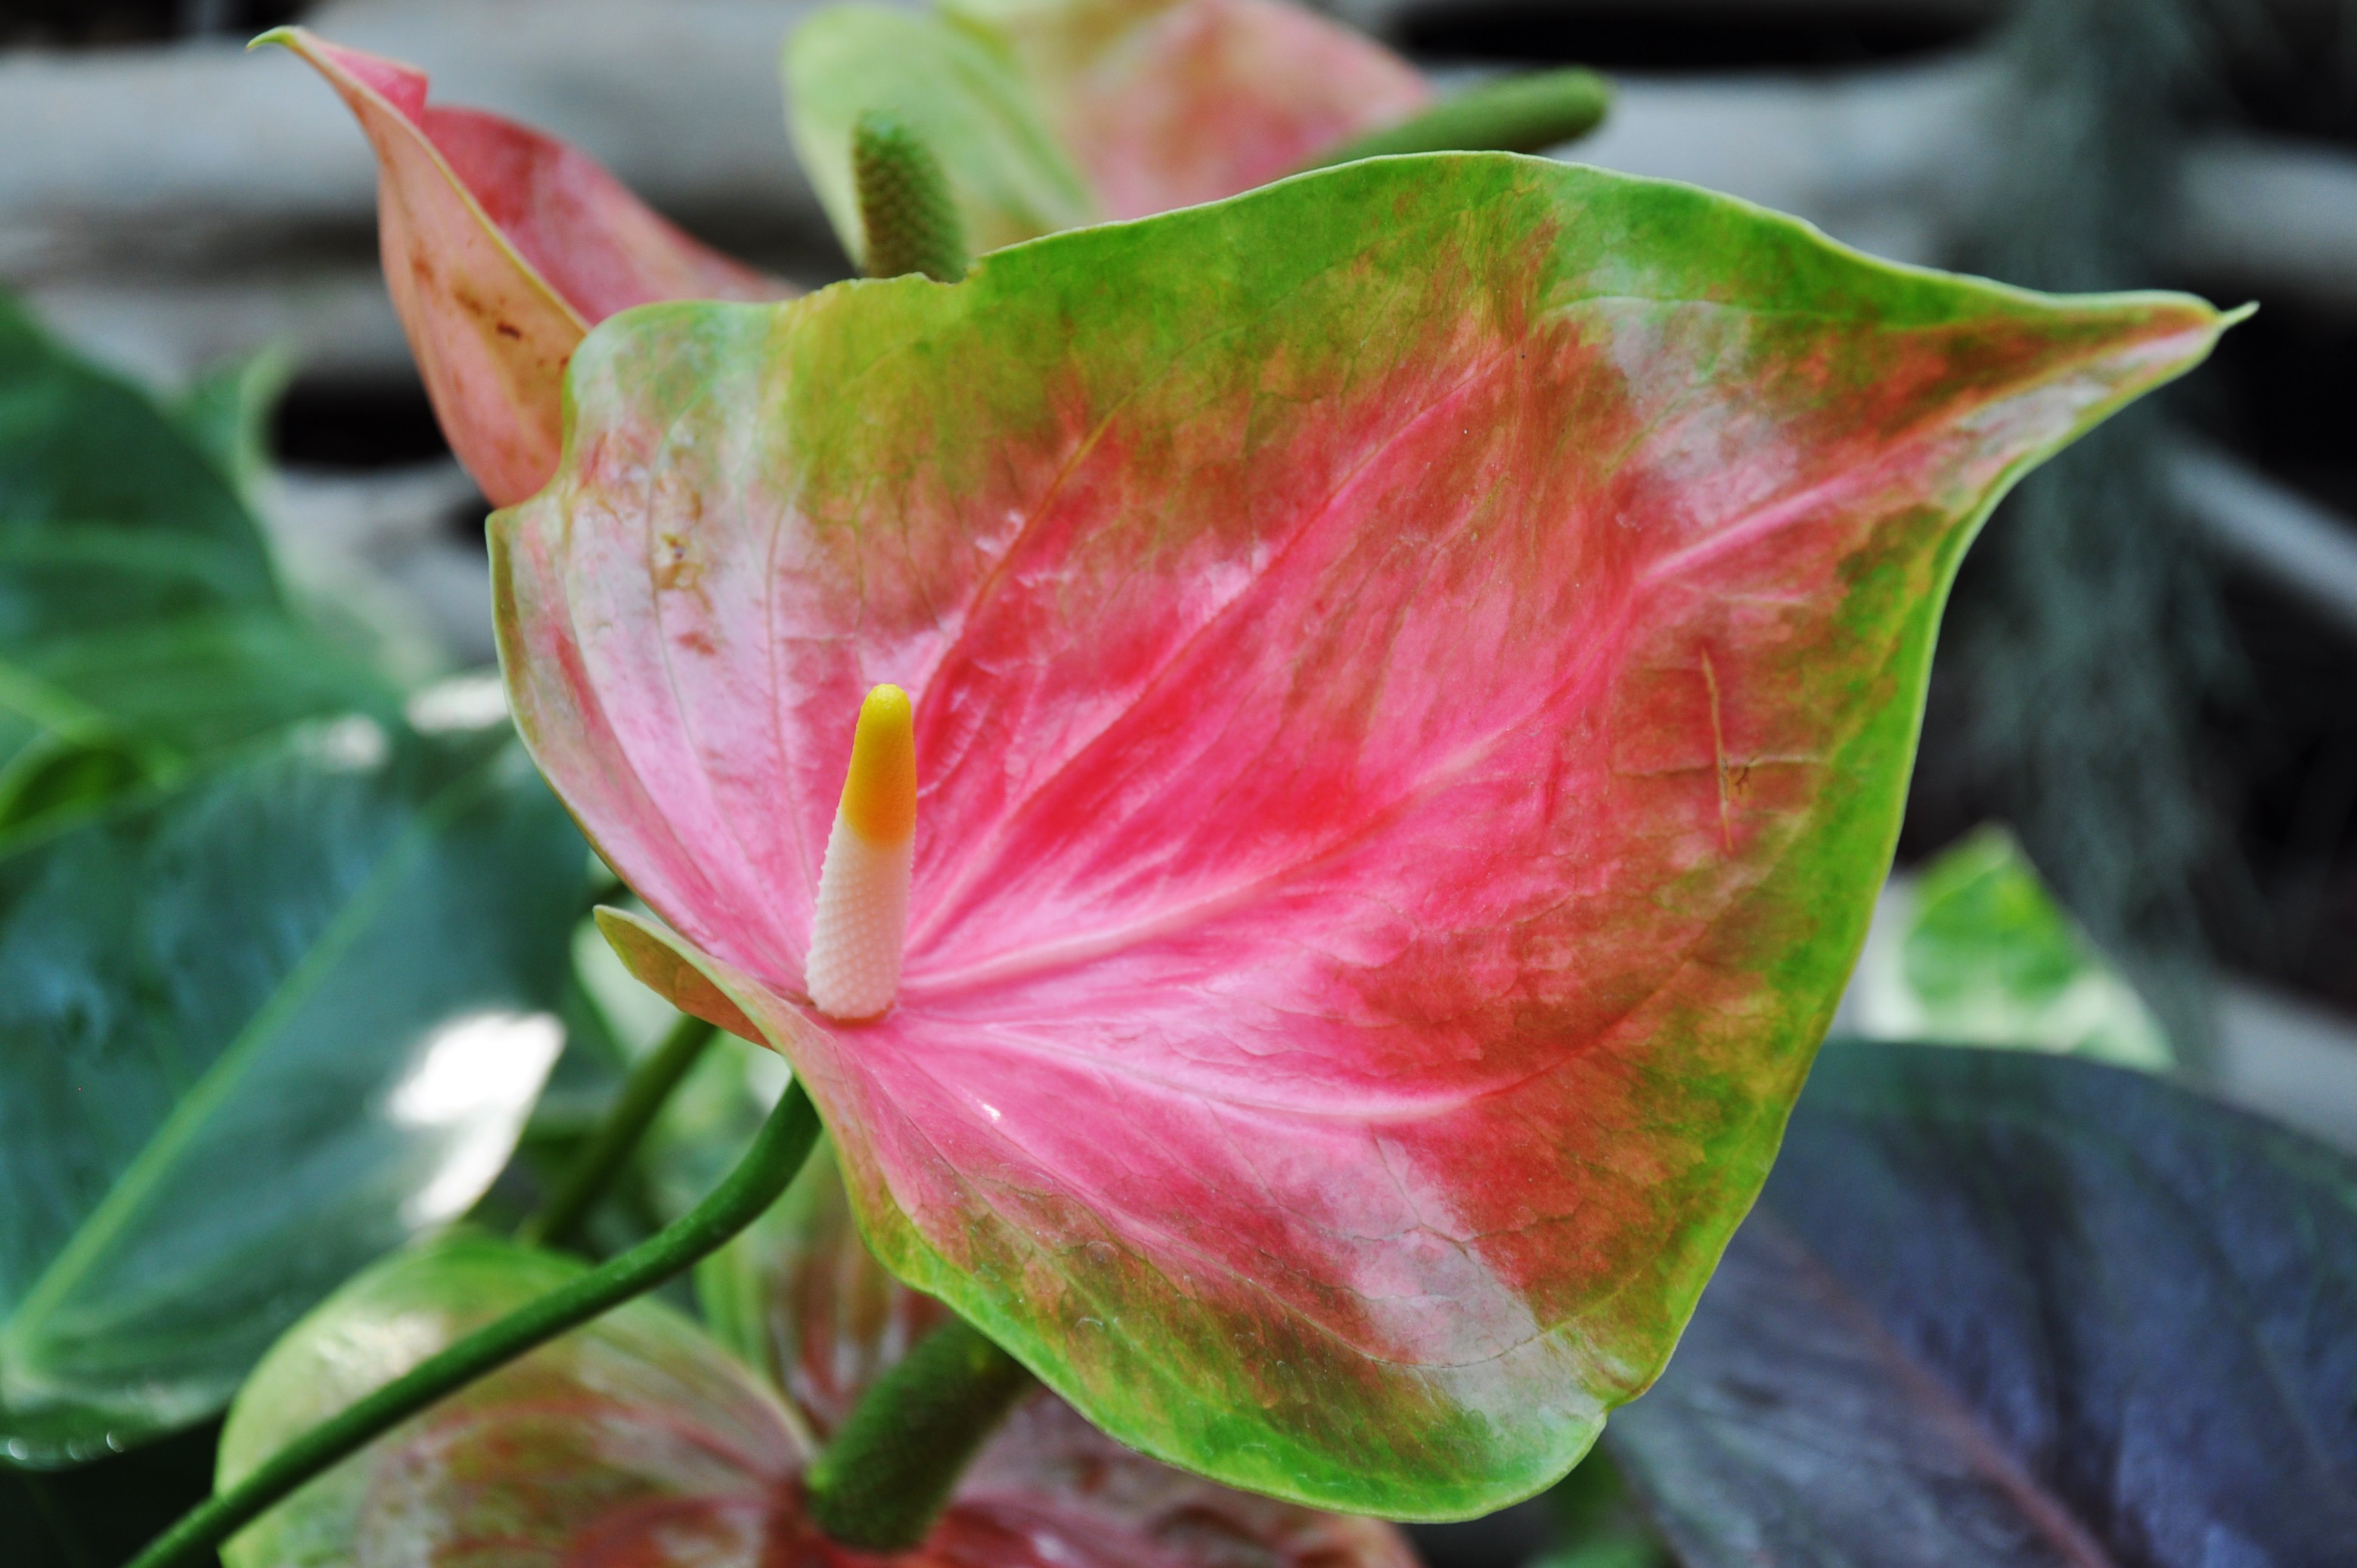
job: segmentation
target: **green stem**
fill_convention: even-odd
[[[911,1550],[924,1540],[970,1460],[992,1430],[1033,1383],[1031,1373],[963,1318],[952,1318],[930,1335],[869,1389],[806,1477],[810,1517],[834,1541],[864,1551],[888,1552]]]
[[[667,1100],[719,1033],[705,1021],[684,1015],[657,1047],[634,1066],[612,1109],[566,1169],[549,1199],[519,1228],[516,1238],[529,1246],[568,1245],[580,1223],[628,1161]]]
[[[1587,70],[1567,69],[1512,77],[1477,87],[1442,102],[1410,121],[1369,134],[1328,152],[1302,166],[1305,171],[1380,156],[1448,151],[1540,152],[1584,135],[1602,123],[1613,94],[1609,81]]]
[[[128,1568],[167,1568],[193,1562],[318,1474],[434,1402],[534,1348],[662,1283],[729,1240],[770,1208],[802,1166],[821,1131],[815,1110],[799,1082],[792,1084],[731,1175],[694,1209],[645,1242],[574,1282],[461,1339],[297,1438],[231,1488],[191,1511],[135,1559]]]

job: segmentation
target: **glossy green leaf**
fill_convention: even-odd
[[[562,1037],[553,1015],[582,881],[581,841],[503,729],[425,736],[358,715],[308,726],[162,794],[145,790],[78,823],[27,836],[0,857],[0,1454],[22,1463],[59,1464],[189,1422],[219,1408],[277,1331],[363,1262],[466,1208],[499,1170]]]
[[[642,1297],[468,1386],[307,1486],[231,1541],[226,1568],[339,1568],[350,1563],[448,1568],[854,1568],[884,1561],[824,1541],[801,1516],[796,1480],[812,1457],[804,1424],[767,1388],[676,1312]],[[922,1547],[888,1561],[913,1568],[1411,1568],[1405,1544],[1390,1528],[1231,1493],[1118,1449],[1044,1393],[1019,1410],[980,1455],[946,1515]],[[221,1442],[221,1483],[232,1484],[289,1439],[468,1331],[578,1276],[579,1264],[466,1233],[393,1257],[355,1280],[285,1336],[241,1392]],[[823,1294],[846,1273],[831,1270],[808,1279],[819,1322],[838,1321]],[[861,1253],[862,1290],[906,1293]]]
[[[1855,1563],[1887,1568],[2328,1567],[2347,1562],[2357,1537],[2357,1164],[2309,1140],[2139,1072],[2024,1053],[1889,1045],[1826,1049],[1792,1119],[1781,1159],[1659,1384],[1613,1420],[1607,1440],[1649,1498],[1687,1568]]]
[[[2175,1062],[2167,1037],[2143,1001],[2051,897],[2011,833],[1992,825],[1942,854],[1910,883],[1893,882],[1861,960],[1854,983],[1859,1028],[1874,1037],[2029,1048],[2160,1070]]]
[[[608,860],[667,925],[608,918],[635,971],[682,1005],[784,1052],[827,1119],[866,1236],[901,1279],[948,1301],[1116,1438],[1238,1487],[1393,1517],[1465,1517],[1539,1490],[1575,1464],[1609,1412],[1650,1384],[1760,1178],[1857,952],[1895,839],[1941,603],[1980,520],[2020,475],[2121,404],[2199,362],[2224,318],[2183,295],[2057,299],[1861,258],[1793,221],[1689,188],[1496,153],[1370,159],[1149,220],[1060,234],[985,256],[963,283],[856,281],[780,307],[647,306],[593,331],[572,366],[569,458],[549,489],[491,523],[503,661],[521,732]],[[885,680],[913,694],[919,802],[899,992],[878,1018],[827,1018],[804,987],[819,868],[862,695]]]
[[[389,719],[394,698],[372,671],[324,648],[283,609],[259,531],[239,498],[237,475],[252,464],[250,424],[257,400],[266,395],[269,366],[252,367],[196,400],[213,412],[174,419],[140,390],[63,350],[5,298],[0,300],[0,834],[39,815],[144,779],[164,781],[202,756],[304,716],[360,707]],[[213,431],[201,442],[186,425],[192,419]]]
[[[856,260],[865,258],[866,246],[852,172],[852,134],[860,115],[870,111],[890,112],[907,125],[942,165],[955,196],[968,246],[977,252],[1093,220],[1099,209],[1085,180],[1039,113],[1031,90],[1008,53],[982,32],[938,16],[846,4],[820,10],[797,28],[783,58],[789,123],[798,156],[834,228]]]
[[[222,467],[141,389],[80,359],[53,341],[15,304],[0,295],[0,535],[14,540],[59,526],[91,523],[171,535],[216,546],[219,589],[242,603],[267,602],[271,596],[268,564],[258,531]]]
[[[97,607],[175,580],[172,574],[146,570],[159,552],[142,546],[140,564],[124,570],[89,570],[81,561],[56,572],[0,569],[0,591],[48,592],[42,632],[14,650],[0,642],[0,831],[22,828],[45,802],[38,788],[59,757],[84,760],[92,753],[137,764],[123,779],[168,783],[203,759],[313,715],[358,711],[385,724],[399,722],[393,692],[373,671],[323,646],[319,639],[275,609],[113,618]],[[77,605],[92,611],[77,628],[69,618]],[[83,530],[75,543],[85,546],[95,531]]]

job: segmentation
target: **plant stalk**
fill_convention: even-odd
[[[1304,163],[1298,173],[1379,156],[1453,151],[1499,151],[1537,153],[1584,135],[1602,122],[1611,103],[1612,87],[1606,78],[1583,69],[1568,69],[1515,76],[1477,87],[1441,102],[1411,120],[1368,134]]]
[[[548,1200],[518,1228],[517,1240],[528,1245],[553,1247],[567,1246],[587,1215],[612,1184],[673,1091],[719,1034],[705,1021],[684,1015],[656,1048],[633,1067],[612,1109],[566,1169]]]
[[[810,1517],[826,1534],[842,1544],[874,1552],[903,1552],[922,1543],[975,1451],[1035,1380],[1028,1369],[963,1318],[952,1318],[933,1331],[866,1392],[804,1480]]]
[[[555,1337],[660,1284],[720,1246],[753,1221],[780,1196],[803,1164],[820,1133],[819,1118],[803,1088],[792,1083],[734,1170],[701,1204],[651,1239],[586,1275],[467,1337],[306,1433],[234,1486],[192,1510],[132,1562],[128,1568],[178,1568],[217,1546],[307,1481],[434,1402]]]

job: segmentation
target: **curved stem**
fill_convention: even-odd
[[[805,1478],[808,1507],[813,1521],[836,1541],[868,1552],[903,1552],[922,1542],[975,1451],[1034,1380],[1028,1370],[963,1318],[952,1318],[931,1334],[867,1391]]]
[[[684,1015],[655,1049],[634,1066],[612,1109],[566,1169],[549,1199],[517,1230],[517,1240],[533,1246],[565,1246],[596,1201],[605,1193],[673,1092],[718,1035],[713,1025]]]
[[[461,1339],[298,1437],[231,1487],[190,1512],[134,1560],[128,1568],[172,1568],[221,1543],[299,1487],[416,1412],[521,1355],[662,1283],[729,1240],[769,1208],[800,1169],[821,1131],[815,1110],[799,1082],[791,1085],[735,1169],[700,1205],[647,1241],[568,1284]]]
[[[1367,134],[1329,151],[1303,165],[1300,172],[1379,156],[1448,151],[1540,152],[1586,134],[1604,120],[1613,95],[1609,81],[1587,70],[1567,69],[1511,77],[1477,87],[1439,102],[1415,118]]]

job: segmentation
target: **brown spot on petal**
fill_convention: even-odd
[[[656,587],[661,591],[667,592],[692,589],[700,578],[700,565],[689,556],[684,538],[678,533],[665,532],[660,536],[654,567]]]

